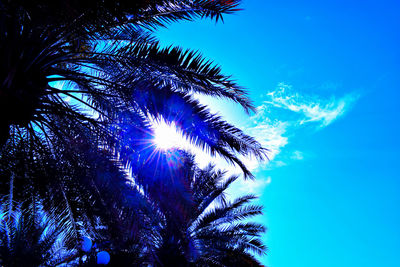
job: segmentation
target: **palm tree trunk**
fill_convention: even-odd
[[[14,173],[11,173],[10,181],[9,198],[9,215],[10,217],[12,212],[13,206],[13,195],[14,179]]]

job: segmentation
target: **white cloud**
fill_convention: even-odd
[[[261,105],[257,109],[257,113],[250,118],[245,132],[256,139],[265,147],[269,149],[269,156],[270,162],[258,163],[260,162],[243,159],[244,163],[253,171],[282,166],[287,164],[281,160],[274,160],[276,157],[289,142],[289,138],[295,136],[300,126],[304,126],[322,128],[327,126],[346,113],[360,96],[353,94],[348,94],[337,100],[335,97],[325,98],[300,94],[294,91],[291,86],[281,82],[276,89],[266,95],[268,99]],[[292,160],[304,160],[304,153],[300,151],[295,151],[285,157]]]
[[[293,160],[303,160],[304,158],[304,153],[300,151],[296,150],[297,151],[294,151],[290,157]]]
[[[230,191],[235,192],[242,192],[248,194],[254,194],[258,195],[262,193],[266,186],[267,187],[271,182],[271,177],[267,177],[265,178],[258,178],[253,180],[247,179],[248,180],[241,179],[236,182],[235,181],[234,187],[232,187]]]
[[[296,135],[300,128],[306,127],[315,129],[316,128],[320,129],[329,125],[342,116],[349,110],[358,98],[357,94],[349,94],[337,99],[335,97],[325,98],[301,94],[294,91],[291,86],[280,83],[275,91],[270,92],[266,95],[267,99],[263,104],[258,107],[256,114],[250,117],[245,123],[239,122],[246,127],[241,127],[247,134],[253,137],[269,150],[268,155],[270,161],[260,162],[253,158],[240,157],[247,168],[254,173],[258,171],[275,168],[287,165],[291,161],[297,161],[304,160],[309,153],[297,150],[284,151],[284,148]],[[259,194],[271,183],[271,177],[262,178],[258,176],[256,180],[247,179],[249,180],[240,179],[235,183],[230,190],[235,196],[239,192]],[[228,170],[227,175],[238,174],[243,173],[238,166],[232,166],[220,157],[213,157],[201,150],[192,146],[192,151],[196,156],[196,160],[200,166],[204,166],[210,162],[215,163],[218,168]],[[233,125],[240,123],[233,121]],[[277,156],[282,153],[280,157]]]
[[[270,92],[267,94],[268,100],[262,105],[270,105],[274,107],[292,111],[302,116],[298,121],[299,124],[305,124],[311,122],[319,123],[320,128],[321,127],[327,126],[338,118],[345,114],[359,97],[357,94],[348,94],[339,99],[332,97],[329,99],[324,99],[313,96],[300,95],[300,94],[293,91],[291,86],[284,83],[280,83],[275,91]],[[265,109],[260,107],[261,110]]]
[[[252,126],[245,129],[245,132],[256,139],[256,140],[262,144],[262,146],[268,149],[267,156],[268,154],[268,160],[263,162],[257,161],[256,159],[241,157],[241,159],[246,166],[250,171],[257,171],[269,169],[275,167],[281,167],[287,164],[279,160],[275,160],[276,156],[281,153],[282,149],[288,144],[287,130],[291,127],[290,122],[282,121],[277,120],[273,122],[268,118],[264,117],[264,121],[257,113],[258,118],[258,122],[254,122],[254,116],[251,118],[252,122]]]
[[[279,121],[271,122],[269,119],[265,118],[265,120],[257,123],[252,127],[245,129],[246,133],[255,138],[265,147],[269,149],[268,156],[270,160],[273,160],[277,154],[281,153],[281,148],[285,146],[288,142],[288,138],[284,136],[289,125],[287,122]]]

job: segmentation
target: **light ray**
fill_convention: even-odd
[[[166,150],[174,148],[182,148],[183,145],[186,141],[182,134],[177,128],[174,122],[168,123],[163,120],[158,120],[153,123],[154,130],[154,137],[153,142],[156,147],[161,150]]]

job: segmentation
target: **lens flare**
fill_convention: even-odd
[[[182,143],[183,138],[181,133],[178,131],[174,122],[170,123],[166,123],[165,121],[158,121],[153,124],[154,130],[154,137],[153,142],[157,148],[162,150],[166,150],[174,148],[179,148]]]

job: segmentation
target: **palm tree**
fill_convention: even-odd
[[[57,212],[67,218],[71,226],[66,243],[67,247],[76,249],[84,232],[97,238],[97,226],[107,226],[107,230],[117,242],[117,235],[123,236],[125,229],[135,230],[124,224],[121,218],[128,218],[127,214],[135,215],[135,222],[134,226],[137,231],[131,231],[132,238],[136,238],[140,236],[138,231],[145,228],[151,208],[146,199],[138,190],[133,179],[128,175],[127,171],[115,157],[106,150],[100,150],[99,146],[89,130],[85,132],[83,127],[76,132],[74,126],[66,136],[75,136],[68,139],[55,139],[53,145],[58,153],[51,153],[43,143],[34,142],[33,137],[28,131],[20,131],[12,134],[16,137],[3,148],[4,153],[0,157],[0,196],[12,195],[13,200],[21,202],[34,198],[40,201],[43,205],[43,211],[50,213]],[[61,117],[58,123],[64,123]]]
[[[250,204],[256,197],[251,194],[239,197],[233,200],[228,200],[226,194],[228,188],[239,176],[225,177],[226,172],[215,170],[214,166],[210,165],[204,169],[200,169],[195,165],[193,157],[181,151],[169,151],[166,156],[153,164],[160,166],[157,172],[152,171],[151,178],[144,179],[146,185],[145,192],[160,210],[161,217],[155,238],[155,255],[153,265],[158,266],[262,266],[253,255],[264,255],[266,248],[259,238],[265,230],[263,225],[248,220],[253,216],[262,214],[262,206]],[[162,169],[164,160],[175,161],[170,167]],[[157,167],[150,163],[145,170],[153,170]],[[178,159],[179,164],[175,164]],[[145,171],[144,175],[150,171]]]
[[[239,178],[236,176],[224,177],[225,172],[219,171],[215,171],[214,166],[210,165],[206,168],[197,172],[193,184],[193,191],[196,192],[195,197],[196,208],[195,213],[197,217],[191,220],[189,228],[191,233],[203,244],[205,252],[199,258],[198,263],[206,263],[211,266],[261,266],[259,262],[255,259],[253,255],[264,255],[266,248],[259,238],[266,229],[263,225],[247,220],[253,216],[262,214],[262,207],[258,205],[250,204],[251,201],[256,199],[256,196],[250,194],[239,197],[231,201],[226,200],[225,192],[232,183]]]
[[[0,264],[3,266],[54,266],[65,261],[69,258],[76,258],[73,251],[67,249],[63,243],[64,238],[68,235],[69,227],[68,220],[64,217],[54,213],[50,215],[43,212],[40,202],[30,202],[25,209],[21,209],[21,205],[16,204],[9,197],[3,199],[8,205],[3,203],[0,207]]]
[[[172,211],[165,201],[167,196],[183,201],[185,210],[194,203],[186,182],[179,178],[167,185],[175,190],[159,190],[163,184],[162,171],[157,174],[144,171],[155,148],[150,146],[152,137],[151,121],[162,118],[177,124],[192,143],[241,167],[246,178],[252,175],[237,155],[254,155],[260,159],[265,158],[265,151],[258,142],[208,110],[192,96],[197,93],[225,98],[236,102],[249,112],[254,109],[245,91],[227,76],[222,74],[221,69],[195,52],[175,47],[162,48],[152,34],[155,29],[174,21],[207,17],[218,21],[225,14],[235,11],[239,1],[214,0],[160,1],[154,0],[132,1],[92,1],[0,0],[0,195],[12,194],[14,200],[23,203],[34,197],[48,214],[57,213],[67,218],[71,227],[65,240],[67,249],[76,249],[83,231],[101,240],[111,240],[110,247],[129,260],[141,258],[147,262],[158,262],[162,257],[162,247],[165,233],[179,229],[188,222],[187,216],[173,220],[172,213],[179,214],[179,205]],[[253,258],[240,244],[252,243],[241,240],[234,247],[226,248],[226,253],[242,253],[244,259]],[[223,262],[222,252],[209,257],[204,253],[197,257],[198,262]],[[192,167],[180,168],[178,177],[191,177]],[[158,250],[151,247],[151,242],[158,238],[160,245]],[[203,244],[202,237],[197,235],[194,239]],[[159,229],[157,222],[163,222],[163,229]],[[240,212],[228,206],[222,208]],[[144,238],[151,232],[155,237]],[[173,160],[181,160],[177,154]],[[213,229],[222,234],[222,229]]]
[[[34,199],[42,203],[42,209],[49,214],[57,214],[69,228],[65,239],[65,247],[70,250],[79,250],[79,241],[83,235],[89,235],[97,242],[98,248],[108,250],[112,256],[111,266],[132,266],[146,264],[169,266],[239,266],[245,263],[249,266],[260,266],[252,253],[262,254],[265,248],[257,238],[264,230],[263,226],[255,223],[240,221],[261,213],[261,206],[247,205],[255,197],[250,195],[242,197],[231,202],[226,200],[225,191],[237,177],[224,178],[224,172],[214,170],[213,165],[203,170],[196,168],[192,157],[181,151],[169,151],[161,154],[158,159],[147,160],[135,177],[129,177],[124,169],[105,151],[98,153],[97,144],[87,136],[81,136],[79,144],[71,145],[69,151],[61,151],[55,154],[38,152],[25,145],[25,138],[20,138],[20,142],[11,147],[9,142],[0,161],[2,189],[9,188],[0,192],[4,196],[11,195],[14,200],[19,202]],[[11,161],[14,165],[5,165]]]
[[[226,98],[238,102],[247,112],[254,109],[243,89],[222,73],[219,67],[206,60],[198,53],[176,47],[161,48],[152,33],[157,27],[164,26],[173,21],[194,19],[198,17],[207,17],[218,20],[225,14],[236,11],[239,1],[216,0],[180,1],[86,1],[56,1],[36,0],[32,1],[1,1],[0,6],[0,71],[0,145],[4,145],[16,128],[24,128],[39,139],[45,139],[49,144],[48,150],[54,151],[52,144],[55,138],[65,139],[64,126],[56,123],[59,117],[68,118],[68,127],[83,125],[95,134],[103,145],[113,150],[124,163],[129,164],[131,155],[137,152],[138,136],[150,131],[150,122],[160,116],[169,121],[175,121],[192,142],[213,154],[219,154],[231,162],[240,166],[247,177],[252,175],[236,154],[253,155],[260,159],[265,158],[265,150],[252,138],[215,115],[193,98],[193,94],[197,93]]]

